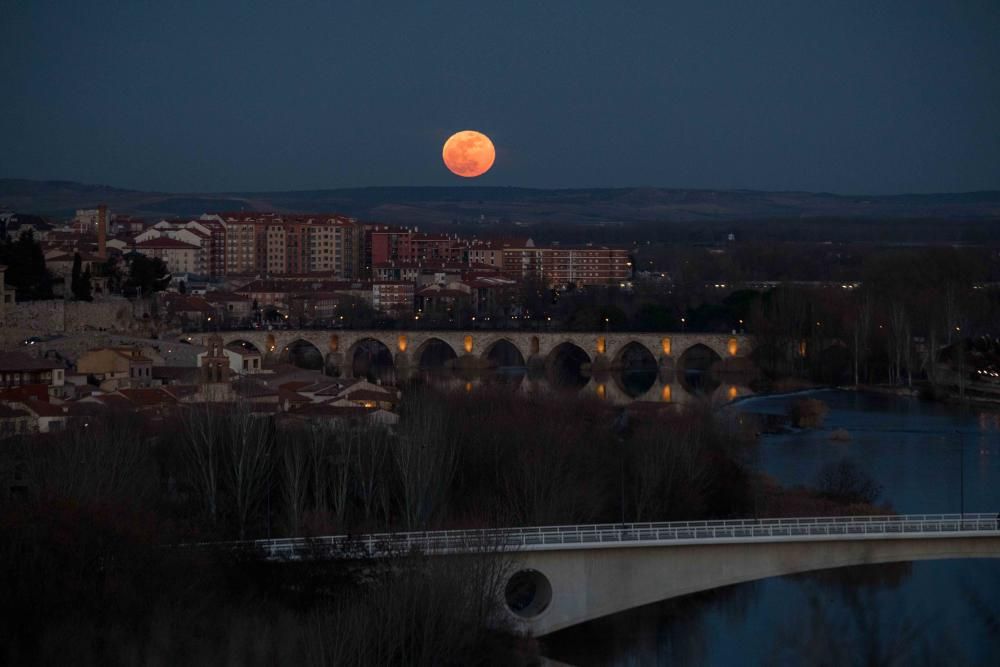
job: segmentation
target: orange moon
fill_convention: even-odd
[[[459,176],[470,178],[482,175],[491,168],[495,160],[495,149],[493,144],[487,136],[477,131],[467,130],[455,133],[445,142],[442,152],[443,161],[449,170]]]

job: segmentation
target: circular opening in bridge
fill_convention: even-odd
[[[534,618],[543,612],[551,602],[552,596],[552,589],[549,580],[541,572],[531,569],[519,571],[513,574],[508,581],[505,590],[505,597],[506,603],[511,612],[522,618]]]

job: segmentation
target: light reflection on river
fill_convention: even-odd
[[[704,664],[708,665],[755,664],[868,664],[870,659],[897,659],[899,664],[994,665],[1000,652],[1000,633],[988,631],[985,615],[1000,621],[1000,560],[952,560],[861,567],[762,580],[639,608],[556,633],[544,641],[547,656],[578,665]],[[883,485],[883,498],[901,513],[958,512],[963,499],[966,512],[1000,511],[1000,412],[923,403],[916,399],[835,391],[813,393],[832,408],[822,429],[761,437],[758,467],[787,485],[810,484],[822,465],[846,456],[852,458]],[[783,415],[793,397],[752,397],[737,403],[738,411]],[[849,442],[831,441],[830,432],[841,427],[851,434]]]
[[[692,373],[685,375],[652,371],[611,371],[577,375],[573,377],[555,377],[541,369],[531,370],[516,367],[485,371],[463,371],[439,369],[420,371],[417,377],[424,381],[446,388],[473,393],[481,388],[501,386],[528,394],[550,394],[569,393],[579,396],[593,396],[615,405],[623,405],[636,401],[682,404],[706,399],[719,405],[753,394],[746,384],[747,379],[738,375],[713,377]]]

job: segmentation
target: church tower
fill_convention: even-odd
[[[200,375],[200,392],[206,400],[213,401],[227,400],[231,393],[229,378],[229,360],[225,353],[222,337],[216,333],[206,339],[207,350],[201,362]]]

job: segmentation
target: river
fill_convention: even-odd
[[[722,665],[905,664],[994,665],[1000,663],[1000,630],[988,628],[988,617],[1000,622],[1000,560],[950,560],[849,568],[763,580],[642,607],[571,628],[544,638],[544,651],[549,657],[576,665]],[[822,465],[848,456],[882,485],[882,498],[900,513],[960,512],[1000,511],[1000,412],[927,403],[913,398],[829,390],[811,393],[831,407],[822,429],[761,436],[756,465],[786,485],[810,484]],[[741,399],[734,408],[747,413],[785,414],[791,397],[757,396]],[[833,429],[846,429],[852,438],[844,442],[829,439]]]

